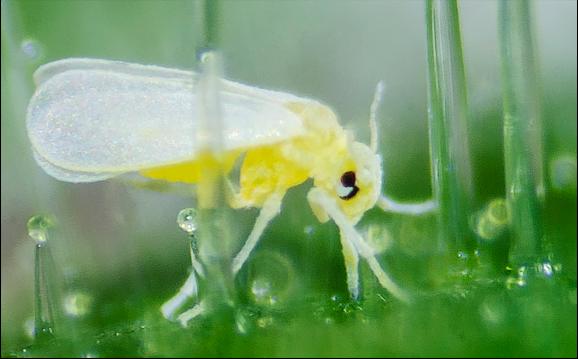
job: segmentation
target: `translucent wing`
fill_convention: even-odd
[[[102,180],[126,172],[175,163],[194,159],[198,150],[195,133],[198,115],[197,73],[103,60],[79,59],[60,60],[43,66],[34,74],[38,88],[28,107],[27,128],[37,161],[49,174],[61,180],[72,182],[86,182]],[[259,89],[223,80],[221,97],[224,128],[223,135],[224,150],[248,148],[277,142],[303,133],[302,119],[283,105],[290,101],[313,102],[289,94]]]

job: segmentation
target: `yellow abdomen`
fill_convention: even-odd
[[[240,191],[231,200],[231,207],[261,207],[267,198],[274,193],[284,194],[289,188],[299,185],[311,177],[318,179],[332,179],[336,176],[335,172],[340,167],[347,150],[345,133],[338,124],[332,112],[323,106],[299,106],[302,104],[291,104],[287,106],[303,118],[303,123],[306,130],[304,135],[296,137],[270,145],[253,147],[245,151],[239,150],[226,153],[222,159],[222,174],[226,176],[234,166],[241,153],[246,152],[241,166],[239,182]],[[140,174],[149,178],[164,180],[171,182],[180,182],[196,184],[202,180],[204,163],[201,158],[185,162],[141,171]]]

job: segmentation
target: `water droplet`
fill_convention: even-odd
[[[491,240],[497,237],[501,232],[503,226],[498,226],[490,220],[489,216],[485,215],[481,215],[478,219],[476,227],[476,234],[483,239],[487,240]]]
[[[541,263],[539,267],[539,271],[543,273],[545,276],[550,277],[554,274],[554,270],[552,264],[549,262],[543,262],[545,263]]]
[[[472,274],[472,270],[470,265],[472,260],[478,260],[478,257],[470,258],[470,254],[465,251],[461,250],[457,252],[457,265],[455,269],[455,273],[459,276],[464,277],[470,277]]]
[[[39,244],[46,242],[48,239],[48,230],[54,226],[54,220],[47,216],[37,215],[30,218],[27,223],[28,235],[35,241]]]
[[[293,285],[294,271],[293,266],[287,258],[279,253],[270,251],[263,251],[258,254],[248,262],[249,272],[249,295],[252,301],[257,305],[270,306],[275,305],[279,302],[284,300],[289,293]]]
[[[212,61],[215,61],[215,57],[217,57],[218,56],[216,52],[213,50],[209,48],[210,49],[204,49],[199,52],[198,57],[201,63],[208,63]]]
[[[483,211],[477,216],[475,230],[479,237],[488,240],[492,240],[498,237],[505,229],[509,221],[506,201],[501,198],[490,201],[485,207]]]
[[[21,50],[27,58],[34,60],[39,59],[42,55],[42,47],[39,42],[33,39],[26,39],[22,41],[21,46]]]
[[[488,204],[486,212],[487,212],[489,218],[493,223],[498,224],[504,224],[508,223],[508,213],[506,201],[502,198],[498,198],[493,200]]]
[[[564,192],[576,192],[577,178],[577,163],[576,156],[571,154],[563,154],[565,155],[560,155],[553,159],[550,165],[550,175],[552,187],[556,190]]]
[[[177,223],[182,230],[189,235],[193,235],[197,229],[197,211],[193,208],[185,208],[178,213],[177,218]]]
[[[272,316],[266,316],[259,318],[257,321],[257,326],[261,328],[266,328],[270,326],[274,323],[274,320]]]
[[[251,287],[251,292],[256,303],[261,304],[265,304],[272,305],[276,303],[277,299],[276,295],[272,294],[273,290],[272,289],[272,283],[266,278],[257,278],[252,281]]]
[[[23,327],[24,331],[28,337],[33,338],[34,338],[35,326],[35,321],[34,317],[30,317],[23,323]]]
[[[63,301],[64,309],[66,314],[75,317],[80,317],[86,315],[90,311],[92,303],[92,297],[87,293],[83,291],[76,291],[66,295]]]
[[[54,330],[52,326],[48,325],[46,325],[41,327],[35,328],[35,338],[53,338],[54,334]]]
[[[314,233],[314,226],[310,225],[308,225],[304,227],[304,233],[309,239]]]
[[[525,266],[520,266],[516,272],[512,273],[512,275],[506,279],[506,286],[509,290],[510,289],[517,287],[522,287],[526,286],[527,282],[527,276],[528,268]]]
[[[373,224],[368,227],[366,233],[367,242],[373,250],[375,254],[379,254],[384,252],[391,247],[392,242],[392,238],[390,233],[385,226],[381,225]]]
[[[348,314],[354,313],[362,310],[361,306],[357,302],[353,302],[349,301],[350,302],[347,302],[342,305],[342,309],[343,313]]]

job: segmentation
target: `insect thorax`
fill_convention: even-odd
[[[339,124],[335,115],[329,108],[317,103],[308,104],[294,103],[287,106],[301,117],[306,131],[302,136],[295,137],[280,143],[247,151],[241,171],[241,197],[248,205],[261,206],[268,196],[274,192],[285,193],[288,189],[305,181],[309,178],[313,178],[315,186],[322,189],[335,198],[337,203],[347,217],[356,222],[368,209],[373,207],[377,199],[376,193],[381,189],[381,169],[379,159],[366,145],[354,141]],[[357,184],[354,196],[340,196],[339,189],[343,175],[348,172],[357,173]]]
[[[284,193],[290,188],[304,182],[309,178],[328,184],[330,178],[335,178],[347,155],[347,142],[345,133],[339,125],[333,112],[326,107],[319,104],[292,103],[287,106],[301,117],[305,132],[302,135],[274,144],[251,149],[247,151],[241,170],[240,183],[242,201],[253,206],[260,206],[270,194],[275,192]]]

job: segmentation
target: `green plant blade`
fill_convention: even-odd
[[[519,266],[530,260],[534,261],[541,251],[543,232],[543,224],[541,219],[544,186],[543,173],[542,126],[540,116],[540,95],[530,13],[530,2],[517,0],[500,1],[499,14],[500,40],[502,68],[504,119],[504,150],[507,201],[509,209],[512,233],[512,240],[509,258],[512,265]]]
[[[429,90],[428,94],[430,153],[433,172],[433,189],[439,205],[440,242],[447,249],[461,253],[461,258],[472,258],[475,243],[468,223],[473,199],[473,191],[470,153],[468,137],[466,84],[462,54],[458,11],[456,1],[427,0],[426,5],[428,77]]]

